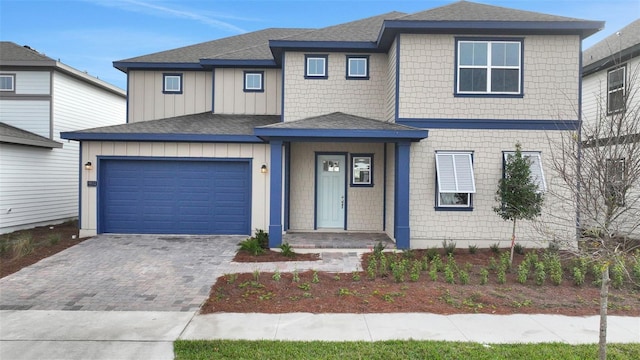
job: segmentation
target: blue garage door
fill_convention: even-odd
[[[250,163],[246,161],[199,161],[177,160],[140,160],[104,159],[100,161],[99,198],[99,233],[184,234],[250,234],[251,202],[251,180]]]

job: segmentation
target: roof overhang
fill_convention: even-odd
[[[130,62],[114,61],[113,66],[119,70],[126,73],[129,69],[144,70],[142,69],[163,70],[203,70],[201,63],[191,63],[157,62]]]
[[[233,67],[256,68],[272,68],[279,67],[273,59],[255,60],[231,59],[201,59],[200,62],[201,66],[206,68],[217,67]]]
[[[413,130],[396,131],[392,130],[373,130],[351,129],[327,129],[323,130],[315,129],[289,129],[267,128],[255,128],[255,135],[265,140],[305,141],[318,142],[336,141],[345,142],[396,142],[409,141],[416,142],[428,137],[428,130],[423,130],[419,129]]]
[[[159,133],[103,133],[71,132],[61,132],[61,139],[84,141],[129,141],[152,142],[211,142],[242,143],[262,143],[263,141],[259,137],[250,135],[227,135],[205,134],[181,134]]]
[[[582,38],[588,37],[604,28],[604,22],[600,21],[479,21],[455,21],[385,20],[380,31],[377,42],[378,47],[387,49],[399,33],[438,34],[466,34],[470,33],[484,35],[499,35],[522,34],[546,35],[553,34],[578,35]]]
[[[282,54],[285,51],[299,51],[316,52],[320,51],[335,52],[345,51],[352,52],[384,52],[384,49],[379,49],[375,42],[359,41],[311,41],[289,40],[270,40],[269,43],[270,48],[276,63],[279,65],[281,64]]]
[[[621,64],[627,61],[632,58],[640,56],[640,43],[635,45],[616,53],[594,62],[584,66],[582,75],[585,76],[589,75],[602,69],[608,68],[617,64]]]

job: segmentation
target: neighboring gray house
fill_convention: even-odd
[[[128,124],[65,133],[62,138],[81,141],[82,161],[96,165],[92,171],[82,172],[81,233],[147,233],[250,234],[255,228],[269,230],[271,246],[278,246],[288,231],[385,232],[401,249],[440,246],[443,239],[485,247],[510,237],[511,227],[492,211],[505,156],[519,141],[533,162],[541,192],[555,184],[549,161],[549,140],[579,129],[581,41],[603,27],[603,23],[461,1],[414,14],[394,12],[319,29],[269,29],[114,62],[114,66],[128,74]],[[570,213],[561,221],[548,222],[574,234],[576,217]],[[524,242],[539,239],[528,226],[521,226],[518,238]],[[552,217],[558,204],[548,201],[544,213]]]
[[[31,48],[3,40],[0,44],[0,234],[41,225],[53,224],[78,217],[79,193],[78,179],[81,174],[78,162],[80,147],[76,143],[60,139],[60,132],[90,127],[111,125],[125,123],[126,95],[123,90],[41,54]]]
[[[598,139],[585,139],[588,146],[605,143],[611,145],[598,148],[606,158],[607,166],[605,170],[607,194],[610,194],[616,206],[625,207],[625,214],[621,216],[612,224],[608,224],[607,228],[626,234],[631,233],[640,238],[640,228],[629,229],[629,226],[640,226],[640,203],[633,200],[640,199],[640,184],[628,172],[637,173],[639,168],[640,154],[640,123],[632,121],[639,119],[640,113],[640,18],[622,28],[583,52],[583,86],[582,95],[584,124],[588,127],[600,126]],[[636,147],[636,154],[629,159],[630,147]],[[599,219],[584,219],[596,223],[591,226],[598,226]],[[623,141],[611,141],[616,138]]]

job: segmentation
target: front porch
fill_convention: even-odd
[[[316,231],[312,232],[300,231],[287,231],[283,236],[283,243],[289,243],[293,248],[298,249],[371,249],[379,243],[384,244],[386,249],[395,249],[396,245],[389,237],[386,233],[379,232],[375,233],[367,232],[330,232]]]

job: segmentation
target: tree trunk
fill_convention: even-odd
[[[510,267],[512,266],[513,262],[514,252],[515,242],[516,234],[515,236],[516,230],[516,220],[514,217],[513,221],[513,225],[511,242],[510,257],[510,264],[509,262]]]
[[[602,273],[602,282],[600,292],[600,318],[599,341],[599,360],[606,360],[607,342],[606,338],[607,334],[607,313],[608,303],[609,281],[610,281],[609,274],[609,265],[608,263],[604,265]]]

